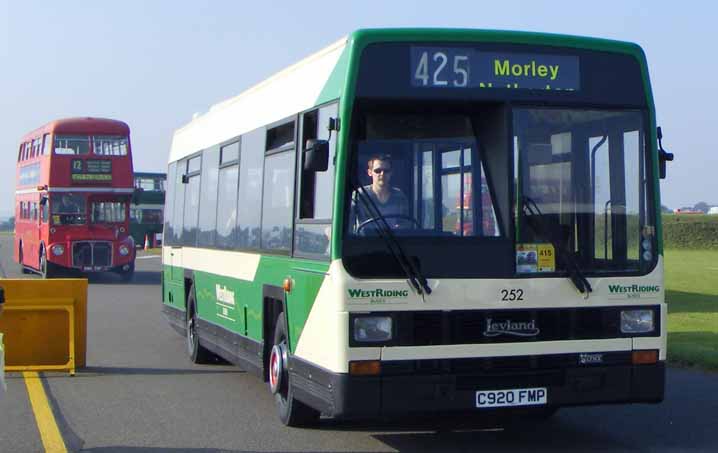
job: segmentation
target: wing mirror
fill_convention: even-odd
[[[674,154],[668,152],[663,149],[661,141],[662,139],[662,132],[661,127],[657,127],[658,148],[659,168],[659,175],[660,179],[665,179],[667,171],[667,161],[674,161]]]
[[[315,172],[325,171],[328,169],[329,153],[329,142],[326,140],[321,140],[311,139],[306,141],[306,147],[304,150],[304,170]]]

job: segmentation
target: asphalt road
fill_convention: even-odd
[[[355,422],[324,419],[316,429],[292,429],[281,426],[266,384],[238,368],[226,365],[200,366],[191,364],[185,355],[184,342],[168,325],[161,314],[159,257],[138,260],[135,282],[126,285],[113,275],[90,278],[88,301],[88,367],[72,377],[59,373],[44,373],[44,384],[68,449],[94,451],[173,451],[304,452],[327,451],[347,452],[402,451],[707,451],[718,451],[718,374],[669,368],[666,401],[659,405],[610,406],[563,409],[552,419],[542,423],[495,427],[489,420],[463,419],[386,420]],[[8,394],[0,403],[0,452],[42,451],[42,445],[22,377],[8,375]],[[0,261],[10,277],[20,277],[10,258],[11,237],[0,236]]]

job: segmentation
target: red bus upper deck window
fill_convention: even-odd
[[[89,137],[83,136],[57,135],[59,136],[55,136],[54,144],[55,154],[64,155],[82,155],[89,154]]]
[[[127,137],[117,136],[92,136],[93,148],[93,153],[96,155],[111,156],[123,156],[127,155],[128,141]]]
[[[42,155],[48,155],[50,150],[51,143],[50,142],[50,134],[44,134],[43,138],[42,149]]]

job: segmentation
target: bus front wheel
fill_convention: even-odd
[[[22,243],[20,243],[18,250],[18,254],[19,270],[22,274],[27,274],[31,272],[25,267],[25,266],[23,262],[23,250]]]
[[[39,259],[39,267],[42,278],[46,279],[53,278],[54,274],[53,264],[48,261],[47,258],[46,251],[44,247],[42,247]]]
[[[280,313],[275,324],[273,347],[269,357],[268,373],[270,388],[274,396],[280,419],[284,425],[296,427],[312,425],[318,421],[320,413],[314,409],[295,399],[292,383],[288,373],[287,360],[288,353],[287,338],[287,329],[284,314]]]
[[[123,282],[130,282],[132,279],[134,275],[135,269],[135,264],[136,263],[132,262],[127,270],[122,270],[122,269],[118,272],[120,277]]]
[[[194,286],[192,286],[189,291],[186,315],[186,328],[187,350],[191,361],[196,364],[209,364],[213,356],[211,352],[205,348],[200,344],[197,321],[196,306],[194,291]]]

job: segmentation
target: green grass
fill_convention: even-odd
[[[668,304],[668,358],[671,363],[718,370],[718,250],[689,250],[667,249],[665,253],[665,270],[666,300]]]

